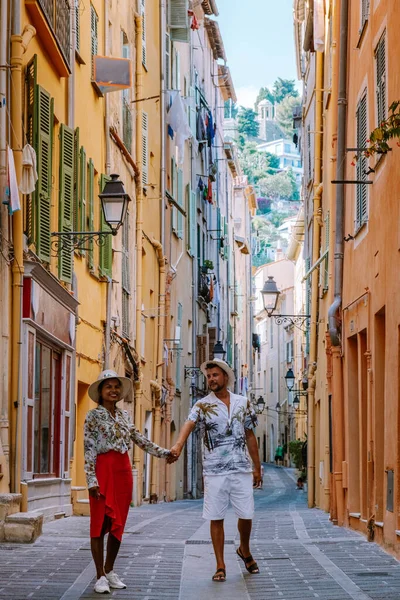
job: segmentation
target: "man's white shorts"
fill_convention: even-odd
[[[220,475],[208,475],[204,476],[204,495],[203,518],[209,520],[224,520],[230,502],[238,518],[243,519],[253,519],[254,513],[253,478],[252,473],[240,473],[235,473]]]

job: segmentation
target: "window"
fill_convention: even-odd
[[[171,76],[170,78],[171,70],[171,42],[170,37],[168,33],[166,33],[165,38],[165,87],[168,91],[169,90],[171,86]]]
[[[294,341],[292,340],[286,343],[286,361],[287,363],[291,363],[293,361],[294,355]]]
[[[177,312],[177,325],[175,329],[175,339],[178,345],[176,349],[176,379],[175,377],[176,385],[176,389],[179,390],[181,389],[181,337],[182,339],[181,332],[182,328],[183,306],[181,303],[178,303]]]
[[[104,244],[101,244],[99,248],[99,274],[106,277],[112,277],[112,235],[107,235]],[[110,231],[109,225],[105,222],[103,210],[100,207],[100,231]],[[105,184],[109,179],[106,175],[102,174],[100,178],[100,191],[102,192],[104,188]]]
[[[91,30],[91,46],[92,68],[92,75],[93,73],[93,57],[97,55],[98,53],[98,16],[92,4],[90,6]]]
[[[146,111],[142,111],[142,185],[148,185],[148,166],[149,158],[148,135],[148,115]]]
[[[94,231],[94,164],[91,157],[88,162],[87,174],[88,182],[88,227],[89,231]],[[93,271],[94,267],[94,259],[93,252],[94,244],[93,240],[89,240],[88,245],[88,251],[87,258],[89,270]]]
[[[141,5],[142,27],[142,63],[145,68],[147,68],[146,55],[146,17],[145,0],[141,0]]]
[[[75,28],[75,49],[79,54],[80,50],[80,5],[79,7],[80,0],[74,0],[74,4]]]
[[[187,184],[186,189],[186,195],[187,203],[186,201],[187,210],[186,208],[187,216],[187,230],[186,234],[187,244],[187,249],[190,255],[194,257],[195,251],[196,222],[196,193],[191,190],[190,184]]]
[[[312,177],[312,166],[311,159],[312,155],[311,148],[311,131],[310,124],[308,124],[307,129],[307,152],[308,172],[308,181],[310,181]]]
[[[365,91],[360,101],[359,102],[356,114],[357,138],[357,149],[365,148],[367,144],[367,139],[368,135],[367,130],[367,92]],[[367,221],[368,213],[368,193],[366,184],[361,184],[356,186],[356,214],[355,225],[357,231]],[[367,180],[367,176],[366,174],[368,167],[368,160],[363,154],[359,152],[359,157],[357,163],[357,180],[362,181]]]
[[[189,4],[188,0],[169,0],[168,5],[168,24],[170,31],[171,39],[175,41],[184,42],[189,42],[190,36],[189,20],[188,15]]]
[[[290,153],[291,151],[291,145],[285,143],[284,146],[284,152],[286,153]]]
[[[369,18],[369,14],[370,0],[361,0],[361,23],[360,32],[361,32]]]
[[[173,45],[172,58],[172,83],[171,87],[176,90],[180,90],[180,54]]]
[[[74,172],[74,157],[75,139],[74,130],[61,123],[60,130],[59,188],[59,231],[67,233],[72,231],[73,221]],[[73,267],[72,261],[73,254],[72,245],[70,243],[62,245],[65,246],[59,250],[58,273],[60,280],[71,283]]]
[[[270,347],[273,348],[274,342],[274,321],[271,317],[270,322]]]
[[[272,393],[274,391],[273,380],[273,367],[270,367],[270,392]]]
[[[386,33],[384,33],[379,42],[375,51],[376,71],[376,88],[377,110],[377,126],[379,127],[381,123],[387,118],[386,99]]]
[[[61,412],[61,355],[43,342],[36,339],[35,350],[34,389],[33,438],[34,455],[33,460],[33,470],[34,476],[49,475],[60,477],[60,460]],[[70,386],[67,387],[67,394]],[[69,425],[69,420],[65,423]]]
[[[129,241],[130,237],[129,232],[129,214],[127,211],[122,227],[122,335],[126,338],[130,339],[130,331],[129,327],[130,321],[130,274],[129,251]]]
[[[132,138],[133,130],[132,115],[130,107],[130,93],[129,89],[124,89],[122,92],[122,129],[123,141],[126,147],[131,154],[132,151]],[[128,59],[130,58],[130,49],[127,36],[123,30],[121,33],[122,55],[123,58]]]
[[[51,216],[52,170],[52,158],[54,127],[54,100],[46,90],[37,84],[37,55],[28,63],[26,75],[27,83],[27,132],[29,142],[36,151],[38,179],[35,192],[31,194],[27,200],[25,212],[25,229],[29,242],[36,242],[36,252],[41,260],[49,264],[50,258],[51,242],[50,238]]]

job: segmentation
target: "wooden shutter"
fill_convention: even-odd
[[[189,42],[190,36],[190,32],[188,12],[189,6],[188,0],[169,0],[168,5],[168,22],[170,30],[171,39],[175,41],[184,42]]]
[[[27,135],[28,141],[38,155],[37,122],[38,90],[37,81],[37,55],[35,54],[27,66],[26,71],[27,95]],[[24,219],[24,230],[28,239],[28,243],[32,242],[34,238],[34,229],[35,225],[34,216],[34,206],[37,205],[37,187],[33,193],[26,197]]]
[[[148,166],[149,158],[148,135],[148,115],[146,111],[142,111],[142,184],[143,186],[148,184]]]
[[[356,116],[357,130],[357,148],[365,148],[367,144],[368,133],[367,130],[367,95],[366,90],[358,105]],[[367,220],[368,212],[368,196],[367,185],[361,184],[356,186],[356,229],[360,228]],[[357,180],[367,180],[366,172],[368,168],[368,161],[362,152],[357,162]]]
[[[376,69],[376,87],[377,109],[377,126],[379,127],[386,118],[387,117],[386,102],[386,33],[384,33],[381,38],[375,51]]]
[[[208,335],[197,335],[196,339],[197,351],[197,355],[196,360],[197,364],[196,366],[200,367],[202,363],[209,359],[209,356]]]
[[[177,312],[177,330],[178,335],[177,338],[178,343],[178,347],[176,351],[176,389],[179,390],[181,389],[181,341],[182,336],[181,335],[182,326],[183,310],[183,305],[180,303],[178,303]]]
[[[360,31],[361,31],[366,21],[368,20],[369,16],[369,12],[370,0],[361,0],[361,27]]]
[[[60,129],[60,162],[59,185],[59,232],[72,232],[73,212],[74,168],[74,149],[75,143],[73,130],[62,123]],[[58,267],[59,277],[64,282],[72,283],[73,258],[73,247],[64,240],[64,248],[60,250]]]
[[[96,12],[92,4],[90,4],[91,31],[91,55],[92,63],[91,67],[92,71],[92,75],[93,77],[94,64],[93,57],[98,54],[98,17]]]
[[[99,252],[99,269],[100,275],[111,277],[112,275],[112,236],[108,235],[104,243],[100,245]],[[102,208],[100,206],[100,231],[110,231],[110,228],[106,222],[104,216]],[[110,178],[103,174],[102,174],[100,178],[100,191],[102,192],[104,188],[106,182],[110,180]]]
[[[46,262],[50,262],[50,252],[51,248],[50,239],[51,217],[51,198],[52,176],[52,145],[53,123],[53,102],[49,93],[41,87],[37,85],[37,170],[38,176],[36,201],[37,203],[37,220],[37,252],[40,259]]]
[[[214,348],[215,344],[217,340],[217,328],[215,327],[209,327],[208,330],[208,353],[209,357],[213,356]]]
[[[178,168],[177,175],[177,185],[178,189],[177,192],[178,196],[177,201],[180,207],[184,208],[184,197],[183,174],[183,170]],[[183,239],[183,215],[180,211],[176,209],[177,213],[177,232],[176,230],[177,236],[181,239]]]
[[[324,221],[325,229],[325,247],[326,257],[321,266],[323,270],[323,289],[325,293],[328,290],[329,284],[329,255],[330,233],[330,215],[329,211],[328,211]]]
[[[187,208],[187,249],[190,255],[193,256],[195,255],[195,246],[196,224],[196,193],[191,190],[191,185],[187,184],[186,188]]]
[[[130,273],[129,250],[129,214],[127,211],[122,227],[122,335],[128,339],[130,335],[130,313],[129,309],[130,303]]]
[[[165,63],[165,86],[168,91],[171,87],[171,78],[170,80],[171,74],[171,42],[170,37],[168,33],[166,33],[165,38],[165,50],[166,54]]]
[[[94,164],[92,159],[90,158],[88,162],[88,225],[89,231],[94,231]],[[91,239],[88,244],[88,253],[87,257],[89,270],[93,270],[94,266],[94,250],[93,252],[94,243]]]
[[[79,139],[79,128],[76,128],[74,134],[74,184],[73,207],[73,227],[74,231],[79,231],[80,220],[80,191],[79,187],[80,181],[80,172]]]
[[[74,13],[75,19],[75,48],[78,53],[80,52],[80,10],[79,3],[80,5],[80,0],[75,0],[75,9]]]
[[[80,231],[85,232],[87,229],[87,216],[86,212],[87,204],[87,164],[86,151],[82,146],[80,150],[79,161],[79,179],[80,177],[79,186],[79,201],[80,223]],[[80,253],[84,254],[83,249]]]
[[[195,88],[190,86],[189,91],[189,125],[194,138],[196,138],[196,113],[195,92]]]
[[[307,315],[311,315],[311,273],[306,280],[306,308],[305,312]],[[309,353],[310,347],[310,329],[309,324],[306,331],[306,355],[310,354]],[[305,261],[305,270],[307,274],[311,267],[311,258],[307,257]],[[273,325],[273,319],[271,319],[271,328]]]
[[[142,27],[142,63],[145,68],[147,67],[146,62],[146,13],[145,0],[141,0],[141,5]]]

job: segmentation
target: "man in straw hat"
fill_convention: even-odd
[[[261,469],[257,442],[254,432],[257,420],[254,410],[247,398],[235,394],[227,389],[233,388],[235,380],[233,371],[224,360],[214,359],[201,364],[201,371],[206,376],[210,394],[195,403],[190,412],[188,419],[181,429],[175,444],[171,449],[171,454],[178,458],[191,431],[199,424],[203,435],[203,457],[204,495],[203,518],[211,521],[211,536],[216,559],[216,571],[212,578],[214,582],[226,582],[226,571],[224,559],[224,519],[230,501],[238,518],[238,528],[240,536],[240,544],[236,551],[238,555],[243,561],[248,572],[252,574],[260,573],[258,567],[250,552],[250,536],[254,511],[253,487],[259,488],[262,484]]]

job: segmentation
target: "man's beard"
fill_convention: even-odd
[[[217,392],[221,391],[224,387],[223,385],[220,385],[216,383],[214,384],[210,384],[210,390],[211,388],[214,393],[215,391]]]

